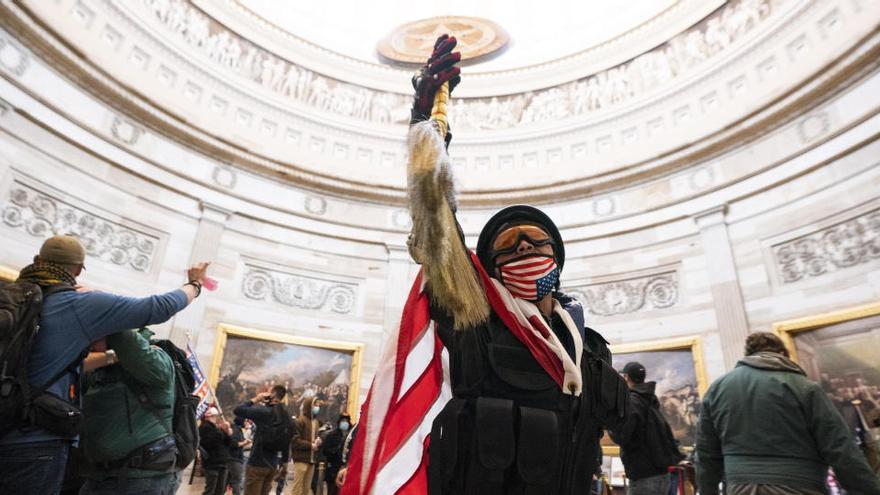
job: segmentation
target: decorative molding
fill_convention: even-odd
[[[400,209],[392,211],[392,224],[396,227],[407,229],[412,228],[412,218],[408,209]]]
[[[359,284],[323,278],[323,274],[306,275],[287,272],[255,265],[246,264],[241,294],[250,299],[259,300],[269,300],[287,306],[303,309],[342,314],[351,314],[356,310],[360,289]]]
[[[831,127],[830,117],[827,111],[819,110],[812,113],[806,116],[798,122],[797,127],[798,135],[803,143],[808,143],[828,132]]]
[[[312,196],[310,195],[305,198],[304,202],[304,206],[307,212],[317,215],[322,215],[326,213],[327,209],[327,202],[324,198],[317,196]]]
[[[564,292],[580,300],[591,314],[602,316],[612,316],[656,309],[668,308],[675,305],[678,301],[679,288],[677,271],[673,270],[643,276],[565,288]]]
[[[868,212],[819,230],[771,246],[776,269],[783,284],[787,284],[880,259],[880,208]]]
[[[711,165],[704,166],[692,172],[688,176],[688,183],[691,190],[696,191],[704,190],[710,186],[715,182],[715,172]]]
[[[219,186],[229,189],[234,189],[237,182],[237,173],[232,167],[226,166],[215,166],[212,172],[212,181]]]
[[[30,63],[30,58],[28,54],[14,43],[12,40],[4,36],[0,36],[0,66],[7,70],[16,76],[21,77],[27,69]]]
[[[422,65],[432,54],[437,35],[435,33],[446,33],[458,39],[456,49],[461,55],[461,61],[474,61],[497,55],[510,41],[509,35],[496,23],[488,19],[463,16],[439,16],[406,23],[396,27],[378,43],[376,49],[380,56],[392,62]]]
[[[111,133],[116,139],[128,145],[132,146],[136,144],[144,133],[144,130],[139,126],[134,124],[128,120],[117,116],[115,116],[111,125]]]
[[[33,236],[42,239],[61,234],[73,235],[79,239],[85,248],[87,256],[141,272],[148,272],[152,266],[160,239],[158,236],[145,233],[72,205],[28,185],[14,181],[9,191],[9,198],[2,210],[2,221],[11,228],[24,231]]]
[[[616,202],[614,197],[610,196],[607,196],[598,198],[592,202],[592,208],[593,214],[597,217],[607,217],[613,215],[616,210]]]

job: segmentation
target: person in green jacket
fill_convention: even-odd
[[[80,495],[139,494],[169,495],[175,493],[179,483],[179,475],[175,465],[176,447],[172,431],[175,375],[171,357],[161,349],[150,344],[152,333],[147,329],[125,331],[106,337],[107,350],[115,352],[117,363],[93,371],[85,377],[83,404],[84,427],[82,434],[83,449],[88,463],[86,483]]]
[[[808,379],[802,369],[791,360],[781,339],[772,333],[758,332],[747,337],[745,351],[746,357],[739,361],[735,369],[714,382],[704,396],[699,423],[696,451],[696,469],[699,492],[703,495],[719,494],[719,483],[725,481],[728,495],[820,495],[825,493],[825,483],[828,467],[833,468],[841,485],[852,495],[880,495],[880,483],[867,464],[843,418],[818,384]]]

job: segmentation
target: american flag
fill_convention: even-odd
[[[434,419],[452,396],[448,371],[448,357],[429,314],[429,302],[420,271],[413,285],[405,305],[397,334],[390,336],[362,411],[344,485],[340,495],[383,494],[406,495],[426,495],[429,434]],[[492,309],[527,348],[538,362],[560,386],[570,381],[573,364],[554,335],[540,319],[522,312],[519,305],[505,288],[485,274],[475,254],[471,253],[472,262],[479,276]],[[576,393],[580,394],[580,378],[578,372]]]
[[[427,447],[432,421],[452,395],[445,369],[448,365],[448,358],[429,314],[429,303],[420,272],[416,279],[405,305],[398,333],[390,337],[362,411],[346,479],[340,495],[355,495],[377,493],[402,495],[427,493]]]
[[[197,418],[201,418],[210,406],[214,404],[220,411],[220,406],[217,402],[204,373],[195,354],[187,342],[185,353],[194,373],[195,382],[193,394],[199,397],[200,401],[197,407]]]
[[[551,257],[537,256],[531,256],[523,259],[511,262],[502,266],[501,273],[504,284],[514,296],[529,300],[537,299],[537,294],[539,287],[545,294],[553,289],[557,278],[551,275],[556,268],[555,260]]]

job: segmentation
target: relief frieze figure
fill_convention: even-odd
[[[792,0],[740,0],[730,2],[701,22],[656,48],[618,66],[559,86],[502,97],[456,99],[449,110],[458,130],[481,130],[506,129],[574,117],[618,105],[688,73],[741,39]],[[185,0],[142,0],[149,12],[182,40],[222,66],[261,85],[270,91],[312,107],[357,119],[390,124],[406,124],[409,120],[410,96],[373,90],[326,77],[287,61],[239,37]]]

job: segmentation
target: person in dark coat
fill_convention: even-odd
[[[630,362],[624,368],[622,373],[629,387],[631,409],[623,426],[611,437],[621,447],[621,457],[627,477],[630,481],[627,495],[650,495],[667,493],[669,486],[668,467],[676,464],[684,458],[678,449],[672,434],[671,429],[660,411],[660,403],[655,393],[656,381],[645,382],[646,368],[638,362]]]
[[[199,428],[200,447],[205,454],[202,464],[205,473],[206,483],[203,495],[223,495],[226,491],[227,465],[230,459],[229,448],[232,442],[230,425],[219,415],[219,411],[212,406],[206,412]]]
[[[243,430],[245,423],[245,419],[236,416],[231,427],[231,441],[229,449],[229,460],[227,464],[227,485],[231,486],[232,490],[232,495],[241,495],[243,491],[244,479],[244,449],[251,445],[251,440],[245,438]]]
[[[338,419],[335,428],[328,433],[320,449],[321,454],[326,463],[324,480],[327,486],[326,491],[327,495],[336,495],[338,488],[335,482],[339,471],[342,466],[343,456],[344,439],[348,435],[351,425],[351,417],[347,414],[341,414]]]
[[[612,366],[607,342],[599,333],[585,326],[584,308],[578,301],[560,290],[559,279],[566,258],[562,235],[548,215],[535,207],[515,204],[492,215],[480,233],[475,255],[467,249],[463,231],[455,218],[456,203],[446,147],[452,138],[443,116],[445,83],[451,93],[460,79],[455,38],[444,35],[437,39],[430,59],[412,81],[415,91],[408,142],[407,174],[412,231],[408,246],[412,258],[422,266],[423,289],[413,288],[415,306],[428,312],[449,359],[449,379],[452,396],[432,421],[425,476],[414,483],[429,495],[580,494],[588,490],[600,453],[599,440],[604,428],[616,428],[625,418],[628,400],[626,384]],[[343,493],[369,492],[371,481],[362,472],[348,473]]]
[[[730,495],[824,494],[826,475],[829,467],[833,468],[840,485],[853,495],[880,495],[880,483],[857,446],[852,433],[820,385],[808,379],[805,372],[789,358],[788,351],[779,337],[771,333],[757,332],[747,337],[744,357],[733,370],[715,381],[704,396],[699,425],[696,452],[696,466],[698,489],[702,495],[717,495],[722,479]]]

